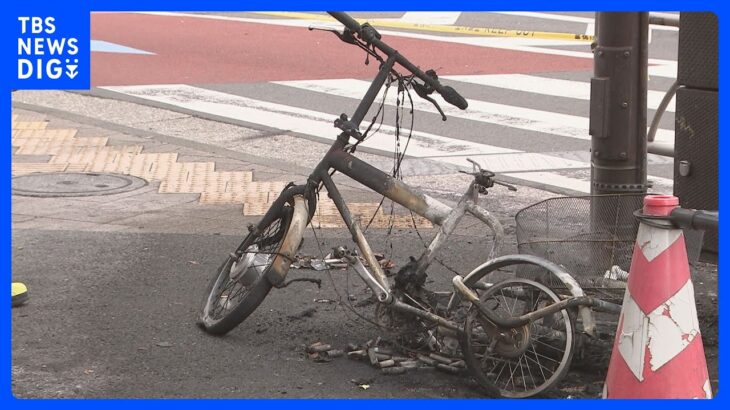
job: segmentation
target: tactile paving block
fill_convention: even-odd
[[[195,163],[177,163],[177,153],[149,153],[135,155],[129,160],[124,159],[124,166],[127,167],[125,173],[139,177],[151,181],[155,180],[164,181],[171,177],[175,177],[180,174],[191,172],[204,172],[214,169],[215,164],[213,162]]]
[[[131,163],[133,158],[139,154],[132,153],[121,153],[118,155],[113,155],[99,158],[90,163],[87,163],[86,170],[90,172],[107,173],[128,174],[131,167]]]
[[[274,199],[282,192],[284,188],[288,183],[284,181],[258,181],[246,184],[240,189],[236,190],[239,192],[252,193],[273,193],[272,199]]]
[[[14,139],[12,142],[14,146],[19,142],[19,149],[14,153],[17,155],[54,155],[59,153],[64,147],[105,147],[109,138],[103,137],[91,137],[88,138],[54,139]]]
[[[65,172],[68,165],[67,163],[12,163],[12,175],[15,176],[29,174],[39,172]]]
[[[413,227],[415,221],[416,228],[432,228],[433,226],[428,220],[416,215],[400,215],[396,214],[392,215],[384,213],[382,208],[378,210],[378,203],[348,203],[347,205],[353,218],[359,221],[363,228],[369,224],[372,229],[401,228],[408,228]],[[342,218],[333,202],[328,199],[320,199],[318,206],[312,221],[312,225],[316,228],[344,228],[346,227]],[[268,210],[271,204],[257,201],[245,201],[242,213],[246,216],[263,216]],[[269,196],[273,199],[276,196]]]
[[[21,121],[17,120],[12,122],[12,130],[42,130],[47,128],[48,122],[46,121]]]
[[[78,131],[75,129],[45,129],[41,130],[12,130],[12,139],[62,139],[64,140],[73,139],[76,135]]]
[[[49,162],[54,163],[85,163],[93,165],[97,163],[112,163],[119,159],[118,157],[125,154],[138,154],[142,151],[142,146],[107,146],[103,147],[62,147],[57,154],[53,155]]]
[[[86,170],[87,164],[67,164],[67,168],[66,166],[65,172],[85,172]]]
[[[401,229],[408,228],[412,228],[414,225],[418,228],[431,228],[433,225],[427,219],[414,215],[413,219],[410,215],[378,215],[370,226],[374,228],[384,229],[392,227]],[[367,221],[362,221],[363,226],[367,224]]]
[[[268,192],[222,192],[206,191],[201,193],[200,200],[201,203],[210,204],[232,204],[255,203],[269,203],[274,201],[278,193]]]
[[[345,224],[340,215],[335,215],[319,216],[315,215],[312,219],[311,223],[314,228],[319,228],[323,229],[328,228],[344,228]]]
[[[12,164],[12,175],[14,176],[27,174],[41,172],[85,172],[86,164],[53,163],[20,163],[16,162]]]
[[[160,192],[225,192],[246,192],[246,187],[252,183],[252,173],[249,171],[233,171],[221,172],[207,171],[192,173],[185,178],[173,179],[168,179],[164,181]]]
[[[249,186],[257,184],[250,181],[253,179],[250,171],[218,172],[213,171],[214,167],[214,163],[182,163],[179,165],[188,166],[191,164],[198,164],[202,165],[192,169],[183,170],[176,174],[171,174],[161,183],[159,192],[164,193],[192,193],[215,192],[250,192],[256,189]],[[202,164],[208,164],[208,167],[203,168]]]

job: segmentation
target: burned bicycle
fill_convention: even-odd
[[[469,369],[489,396],[529,397],[543,392],[556,384],[568,369],[573,353],[577,319],[581,320],[582,332],[591,335],[594,331],[593,310],[619,312],[620,306],[586,296],[577,282],[561,267],[544,259],[528,255],[495,256],[505,235],[500,222],[486,210],[478,205],[478,199],[496,184],[515,189],[472,161],[473,179],[456,205],[452,208],[357,158],[352,154],[368,134],[360,132],[360,126],[383,87],[395,81],[400,88],[411,88],[421,97],[432,103],[445,119],[443,112],[431,95],[437,92],[446,102],[464,110],[468,102],[452,88],[441,84],[434,70],[423,71],[381,40],[381,35],[367,23],[361,25],[345,13],[329,12],[346,27],[342,32],[334,31],[340,40],[359,47],[380,63],[378,73],[351,118],[343,113],[334,123],[341,133],[304,184],[287,186],[261,220],[220,266],[206,291],[199,324],[209,334],[223,335],[245,320],[262,302],[272,287],[282,286],[308,225],[315,214],[318,194],[323,187],[336,207],[359,250],[341,255],[371,290],[378,303],[377,318],[386,325],[409,318],[430,324],[442,335],[455,339]],[[360,222],[353,217],[332,178],[335,172],[341,173],[437,225],[438,231],[421,256],[406,264],[392,284],[366,241]],[[465,276],[454,275],[453,288],[443,300],[433,300],[434,295],[424,289],[425,273],[466,213],[471,215],[486,225],[493,232],[494,242],[486,262]],[[562,284],[568,293],[559,295],[540,281],[512,277],[492,285],[484,280],[489,274],[520,265],[539,266]],[[396,69],[396,64],[411,74],[403,76]],[[467,312],[461,317],[454,313],[458,311]]]

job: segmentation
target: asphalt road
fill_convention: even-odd
[[[340,358],[328,363],[316,363],[308,359],[304,348],[318,340],[343,350],[348,343],[362,343],[384,333],[369,323],[375,306],[354,307],[354,313],[336,300],[355,305],[371,297],[353,271],[331,271],[291,270],[289,278],[311,278],[323,280],[321,290],[311,283],[297,282],[284,289],[275,289],[246,321],[221,339],[207,335],[195,326],[198,304],[212,268],[218,265],[222,250],[236,246],[241,237],[215,234],[179,234],[18,230],[13,233],[13,276],[31,284],[31,303],[13,310],[13,345],[12,390],[17,397],[151,398],[156,397],[382,398],[481,398],[484,394],[468,374],[449,375],[430,369],[419,369],[400,376],[387,376],[363,362]],[[715,307],[717,270],[702,264],[695,269],[700,315],[713,386],[717,390],[717,319]],[[553,397],[599,397],[605,377],[605,368],[575,357],[573,370],[548,396]],[[441,252],[445,264],[463,273],[482,262],[487,240],[467,234],[459,235]],[[373,249],[392,252],[400,263],[406,255],[417,255],[422,248],[411,232],[403,231],[388,237],[382,231],[368,233]],[[317,236],[324,251],[350,241],[340,230],[319,230]],[[438,264],[430,272],[430,290],[449,290],[450,273]],[[321,256],[312,232],[308,231],[302,253]],[[367,391],[358,386],[369,384]]]
[[[13,275],[31,284],[32,303],[13,311],[13,393],[19,397],[435,397],[480,397],[479,389],[466,377],[446,375],[430,370],[416,370],[404,376],[386,376],[366,364],[342,358],[321,365],[306,359],[305,347],[319,340],[343,349],[348,342],[363,343],[380,333],[338,304],[314,302],[346,297],[348,281],[344,271],[332,271],[336,290],[325,272],[292,271],[290,277],[312,277],[324,280],[322,290],[308,282],[273,291],[255,313],[223,339],[209,336],[195,326],[198,303],[212,267],[218,265],[222,250],[236,246],[240,237],[217,235],[151,234],[20,230],[13,234]],[[348,242],[332,230],[318,232],[324,249]],[[369,297],[353,271],[349,273],[350,293],[359,301]],[[448,261],[463,270],[477,263],[479,253],[472,249],[473,259],[459,257]],[[418,252],[420,244],[414,241],[399,242],[402,246],[396,246],[398,255]],[[304,250],[316,255],[317,249],[310,233]],[[378,234],[371,244],[377,249],[383,249],[383,240]],[[357,309],[360,314],[371,315],[374,306]],[[459,244],[458,254],[470,250]],[[357,384],[368,384],[372,387],[365,391]],[[307,317],[295,317],[312,309]]]

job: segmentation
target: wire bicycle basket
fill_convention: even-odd
[[[587,292],[598,293],[609,299],[621,299],[630,267],[633,250],[639,224],[633,214],[635,210],[642,208],[644,194],[603,195],[549,198],[522,209],[515,215],[518,252],[541,257],[563,266]],[[690,262],[698,259],[702,235],[701,231],[684,230]],[[539,272],[526,268],[517,273],[521,276],[536,279],[544,279]]]

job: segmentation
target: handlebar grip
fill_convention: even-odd
[[[456,90],[449,86],[442,86],[440,93],[446,102],[455,106],[462,110],[464,110],[468,107],[468,103]]]
[[[341,12],[326,12],[331,16],[337,20],[353,32],[360,33],[361,29],[361,25],[357,21],[351,17],[347,13]]]
[[[715,231],[718,229],[719,221],[719,213],[715,211],[694,210],[679,208],[675,208],[671,213],[670,219],[679,226],[699,230],[711,230]]]

